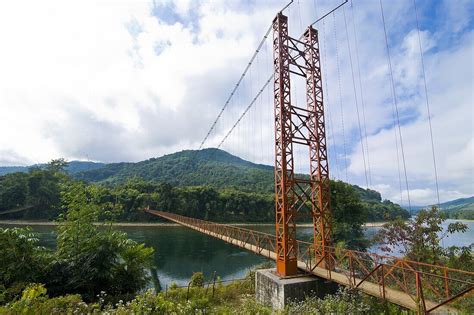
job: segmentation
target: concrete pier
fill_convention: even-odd
[[[255,287],[256,293],[256,300],[277,310],[282,309],[289,303],[291,302],[304,300],[306,296],[317,296],[322,297],[327,294],[336,292],[338,285],[332,282],[325,281],[324,279],[311,275],[305,275],[288,278],[280,278],[276,273],[276,269],[264,269],[256,271],[255,279],[256,283]]]

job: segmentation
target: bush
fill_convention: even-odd
[[[310,297],[303,302],[293,303],[285,310],[275,313],[272,309],[257,302],[254,297],[254,292],[248,290],[248,281],[237,281],[217,288],[214,295],[203,287],[191,287],[188,294],[187,288],[174,288],[166,293],[162,292],[157,294],[153,290],[149,290],[137,296],[132,300],[125,303],[121,300],[114,304],[105,302],[106,294],[102,292],[98,303],[88,304],[84,303],[80,295],[68,295],[60,297],[48,298],[46,288],[40,284],[29,285],[23,292],[19,300],[0,308],[0,314],[23,314],[27,315],[58,314],[96,314],[119,315],[138,314],[142,315],[153,314],[172,314],[177,315],[200,314],[235,314],[242,315],[253,314],[257,315],[276,314],[363,314],[367,313],[374,314],[410,314],[395,305],[380,302],[380,300],[366,296],[360,293],[344,289],[333,295],[329,295],[324,298]]]
[[[193,287],[203,287],[204,285],[204,276],[202,272],[194,272],[192,276],[190,282],[190,286]]]
[[[38,280],[45,265],[47,265],[49,260],[48,252],[44,248],[37,246],[38,238],[36,234],[32,232],[30,228],[0,228],[0,282],[6,289],[16,284],[20,283],[35,282]]]
[[[86,186],[81,183],[70,183],[61,195],[64,208],[68,209],[66,216],[61,220],[58,227],[57,248],[55,254],[55,261],[49,267],[45,281],[46,286],[51,295],[57,296],[68,293],[79,294],[87,301],[94,301],[101,291],[105,291],[111,296],[121,298],[137,292],[145,287],[148,281],[147,269],[152,266],[153,249],[128,239],[126,233],[113,230],[111,224],[104,229],[94,225],[100,212],[98,188],[93,186]]]
[[[21,314],[25,315],[60,314],[71,314],[75,313],[84,314],[91,313],[95,311],[100,311],[93,305],[88,305],[82,301],[81,295],[68,295],[63,297],[49,298],[47,294],[47,291],[42,284],[31,284],[23,291],[21,299],[5,306],[0,308],[0,314]]]
[[[342,289],[333,295],[328,295],[323,299],[316,297],[308,297],[305,301],[292,303],[288,306],[288,314],[355,314],[364,314],[370,311],[370,306],[364,302],[359,293],[348,289]]]
[[[148,284],[148,276],[147,269],[152,268],[152,261],[153,249],[137,243],[129,239],[125,233],[116,231],[109,224],[106,229],[93,225],[97,220],[100,208],[97,202],[98,195],[97,187],[89,186],[79,183],[67,183],[68,188],[63,190],[62,197],[63,207],[68,210],[58,226],[57,249],[53,252],[37,245],[38,239],[30,229],[0,229],[0,303],[6,303],[16,299],[20,299],[20,294],[28,283],[43,283],[51,296],[59,296],[67,294],[80,294],[86,301],[95,301],[102,290],[108,292],[110,301],[114,299],[130,299]],[[30,286],[26,292],[32,293]]]

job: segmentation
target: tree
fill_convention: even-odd
[[[58,159],[54,159],[49,162],[46,166],[45,169],[53,173],[53,174],[60,173],[65,173],[65,169],[69,166],[69,162],[67,162],[64,158],[60,158]]]
[[[147,269],[152,266],[153,249],[128,239],[125,233],[114,230],[110,224],[100,227],[93,224],[97,221],[101,209],[99,188],[95,186],[87,186],[83,183],[73,182],[68,189],[62,192],[62,207],[68,210],[60,222],[58,229],[56,259],[50,267],[46,283],[49,292],[54,295],[60,295],[66,293],[79,293],[87,300],[93,300],[101,290],[113,295],[123,295],[132,294],[145,287],[148,280]]]
[[[468,226],[460,222],[450,223],[444,231],[442,224],[446,219],[437,207],[433,206],[431,209],[421,210],[413,220],[405,221],[398,219],[385,225],[376,236],[376,241],[383,244],[382,251],[389,252],[398,251],[406,258],[417,261],[434,264],[445,264],[449,266],[458,267],[462,259],[463,269],[474,267],[474,258],[471,251],[472,246],[464,247],[453,246],[446,248],[441,247],[442,240],[455,233],[463,233],[467,231]]]
[[[343,241],[348,248],[363,249],[367,246],[368,242],[364,235],[363,227],[363,223],[366,222],[366,209],[362,203],[359,195],[352,186],[341,181],[331,181],[331,202],[333,221],[333,237],[335,242]]]
[[[194,272],[191,278],[190,282],[190,286],[195,287],[203,287],[204,285],[204,276],[202,272]]]
[[[4,229],[0,228],[0,303],[3,302],[2,299],[9,301],[20,293],[27,283],[40,280],[45,267],[50,262],[50,254],[45,248],[37,246],[38,238],[29,228],[10,228]]]
[[[69,180],[69,178],[65,173],[65,168],[69,164],[63,159],[53,160],[42,168],[37,166],[30,168],[29,173],[14,173],[0,176],[0,210],[9,210],[17,208],[33,209],[32,211],[26,212],[22,215],[30,217],[51,219],[57,217],[58,213],[60,198],[60,184]]]
[[[28,195],[28,190],[27,181],[28,175],[24,173],[12,173],[4,176],[0,176],[0,210],[8,210],[20,207],[25,205]]]

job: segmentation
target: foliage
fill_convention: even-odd
[[[246,192],[230,188],[218,190],[210,186],[174,187],[166,183],[157,184],[137,178],[131,178],[123,184],[112,188],[69,180],[62,180],[58,185],[60,192],[60,198],[64,201],[62,207],[56,205],[57,213],[64,213],[70,209],[69,217],[76,213],[75,204],[81,200],[88,200],[84,207],[94,207],[95,210],[88,211],[88,220],[149,221],[158,219],[143,212],[143,208],[148,206],[151,208],[206,220],[221,222],[274,222],[275,203],[274,195],[269,193]],[[335,241],[344,241],[348,247],[361,249],[366,246],[362,226],[367,217],[365,208],[356,191],[351,185],[339,181],[331,183],[331,197],[333,213],[333,221]]]
[[[48,263],[49,257],[47,250],[37,245],[38,239],[36,235],[28,228],[9,228],[5,229],[0,229],[0,283],[6,290],[7,288],[14,289],[4,294],[10,295],[10,293],[20,293],[14,288],[14,284],[18,284],[31,282],[35,282],[44,268],[44,265]]]
[[[21,299],[20,299],[4,306],[0,306],[0,314],[10,315],[17,314],[31,315],[62,314],[82,314],[99,313],[98,305],[88,305],[82,301],[80,295],[69,295],[62,297],[52,298],[48,298],[47,291],[42,284],[33,284],[24,289]]]
[[[22,301],[26,301],[28,302],[33,300],[39,297],[44,296],[46,295],[47,291],[43,284],[39,284],[33,283],[29,285],[28,285],[23,292],[21,298]]]
[[[125,303],[121,299],[115,303],[107,302],[102,299],[95,303],[85,304],[79,295],[67,295],[63,297],[48,298],[45,289],[40,285],[35,284],[25,289],[23,297],[19,300],[0,308],[0,314],[103,314],[119,315],[132,314],[238,314],[246,315],[251,314],[267,315],[274,314],[367,314],[408,314],[398,307],[393,305],[382,303],[377,299],[366,296],[358,292],[344,289],[333,295],[328,295],[323,298],[313,297],[307,297],[305,301],[292,303],[283,311],[275,311],[257,302],[254,297],[254,292],[248,278],[246,280],[236,281],[226,285],[219,284],[214,290],[205,287],[192,287],[188,293],[187,288],[173,288],[165,292],[155,293],[152,289],[138,295],[130,301]]]
[[[64,169],[68,164],[62,159],[57,160],[53,160],[41,168],[37,167],[31,168],[28,173],[14,173],[0,176],[0,211],[21,208],[18,210],[28,210],[24,213],[20,214],[30,218],[43,218],[52,219],[57,217],[59,213],[60,195],[60,184],[70,179],[64,173]]]
[[[109,293],[119,296],[136,292],[144,287],[148,281],[147,268],[151,267],[153,250],[128,239],[125,233],[114,230],[111,225],[100,227],[93,224],[98,218],[102,206],[98,186],[87,186],[81,183],[70,183],[68,188],[62,194],[63,207],[68,210],[58,227],[56,258],[49,271],[50,280],[45,280],[51,294],[76,293],[80,294],[87,300],[92,300],[105,288]]]
[[[55,252],[50,252],[38,246],[36,236],[27,229],[0,229],[0,280],[3,286],[0,295],[4,302],[14,299],[27,283],[36,282],[44,284],[51,296],[56,296],[73,293],[79,294],[87,301],[95,300],[104,289],[116,298],[127,298],[145,287],[148,282],[148,275],[147,271],[152,265],[153,249],[128,239],[125,233],[114,230],[111,225],[98,226],[94,225],[104,205],[101,201],[100,187],[94,186],[88,186],[82,183],[74,182],[68,182],[61,195],[62,207],[68,209],[66,213],[61,219],[58,227],[57,246]]]
[[[17,173],[0,177],[0,210],[6,210],[10,209],[17,208],[25,204],[28,196],[28,175],[21,173]]]
[[[323,299],[313,296],[306,298],[306,301],[291,303],[288,308],[288,314],[309,314],[365,314],[370,310],[370,306],[363,299],[360,293],[356,291],[351,291],[348,289],[342,289],[333,295],[328,295]]]
[[[356,185],[351,185],[360,197],[363,205],[366,209],[367,217],[367,221],[371,222],[384,221],[389,221],[397,219],[397,218],[408,219],[410,216],[409,212],[398,205],[394,203],[389,200],[382,200],[381,194],[379,192],[369,189],[364,189]]]
[[[192,276],[190,282],[190,286],[195,287],[203,287],[204,285],[204,276],[202,272],[194,272]]]
[[[452,219],[467,220],[474,220],[474,205],[467,208],[465,208],[457,210],[443,210],[443,214],[448,218]]]
[[[62,159],[54,160],[47,165],[30,169],[29,174],[17,173],[0,177],[0,211],[32,206],[29,210],[12,214],[4,214],[4,218],[55,218],[65,210],[59,207],[61,190],[68,187],[68,183],[72,181],[65,173],[80,179],[101,184],[89,184],[95,188],[104,209],[99,216],[99,220],[143,221],[158,220],[139,211],[145,206],[208,220],[234,222],[274,222],[274,180],[273,167],[255,164],[243,160],[224,151],[213,149],[206,149],[199,151],[184,151],[137,163],[123,163],[111,164],[87,170],[86,166],[81,166],[86,171],[79,171],[78,161],[68,164]],[[353,195],[348,200],[361,199],[357,206],[365,209],[365,220],[374,221],[389,220],[397,217],[408,218],[408,212],[390,201],[382,201],[379,192],[345,184],[339,191]],[[338,198],[340,206],[336,211],[343,209],[344,198]],[[343,186],[342,182],[338,184],[333,182],[332,186]],[[73,165],[76,172],[72,171]]]
[[[450,223],[444,232],[442,224],[446,219],[442,214],[437,207],[433,206],[430,210],[420,210],[417,215],[413,220],[407,221],[397,220],[384,225],[376,237],[377,242],[384,244],[382,250],[386,252],[400,251],[402,255],[409,259],[434,264],[444,264],[454,267],[459,267],[462,262],[462,269],[469,270],[474,270],[474,258],[472,254],[472,245],[467,247],[461,247],[453,246],[445,248],[441,246],[443,239],[455,233],[463,233],[467,231],[468,226],[460,222]]]
[[[184,151],[136,163],[123,163],[109,164],[102,168],[76,174],[77,178],[92,182],[99,182],[111,186],[117,186],[136,176],[152,182],[159,183],[165,182],[178,187],[199,186],[209,187],[230,192],[221,197],[230,199],[228,205],[234,207],[230,210],[236,214],[245,213],[247,221],[258,221],[258,217],[267,220],[273,220],[273,206],[265,202],[265,211],[254,212],[253,207],[240,207],[239,199],[247,196],[238,193],[255,193],[264,195],[273,196],[274,188],[274,180],[273,167],[251,163],[243,160],[224,151],[216,149],[206,149],[198,151]],[[354,185],[352,187],[362,200],[362,204],[367,210],[367,219],[371,221],[386,221],[401,217],[407,219],[409,215],[408,211],[387,200],[382,202],[380,193],[369,189],[364,189]],[[190,206],[197,204],[194,198]],[[257,200],[254,202],[263,202],[263,200]]]
[[[216,149],[206,149],[198,151],[187,150],[136,163],[116,163],[106,165],[102,168],[79,173],[74,176],[79,179],[91,182],[99,182],[113,185],[123,183],[129,178],[137,176],[146,180],[157,182],[167,182],[175,186],[187,186],[206,185],[224,188],[233,188],[237,187],[242,190],[269,193],[273,192],[273,186],[274,176],[272,167],[253,163],[243,160],[224,151]]]
[[[465,219],[474,220],[474,196],[466,198],[461,198],[440,204],[439,206],[442,211],[446,214],[448,218],[457,219]]]
[[[371,222],[390,221],[399,218],[406,220],[410,217],[410,213],[399,205],[394,203],[389,200],[377,201],[363,201],[363,205],[367,208],[367,221]]]
[[[364,236],[363,223],[366,222],[366,210],[362,204],[358,194],[356,192],[352,186],[341,181],[331,181],[331,202],[333,218],[333,237],[335,243],[343,241],[348,248],[364,249],[368,244]]]
[[[64,168],[65,172],[70,175],[73,175],[77,173],[100,168],[104,167],[105,165],[104,163],[100,163],[88,161],[70,161]],[[0,166],[0,176],[13,173],[28,173],[30,169],[35,168],[44,168],[47,164],[37,164],[30,166]]]

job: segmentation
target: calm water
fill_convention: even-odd
[[[127,233],[130,238],[138,242],[142,242],[155,249],[155,262],[158,277],[163,288],[173,282],[185,286],[194,272],[202,271],[209,279],[214,271],[224,280],[230,280],[244,277],[247,272],[255,266],[268,261],[267,259],[219,240],[184,227],[172,226],[156,226],[154,227],[120,227],[119,229]],[[474,242],[474,222],[465,222],[469,227],[468,233],[458,234],[444,240],[444,246],[457,245],[468,245]],[[34,226],[33,229],[39,234],[41,245],[50,248],[54,248],[55,244],[54,226]],[[297,238],[303,240],[309,240],[313,234],[311,228],[299,228]],[[272,234],[275,228],[269,226],[250,226],[246,227],[255,229]],[[374,235],[380,228],[367,228],[366,232],[369,237]],[[373,246],[369,251],[378,252],[377,246]],[[446,220],[445,226],[454,221]]]

